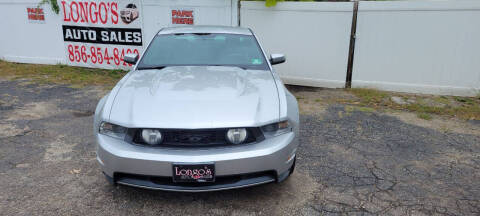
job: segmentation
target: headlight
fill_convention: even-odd
[[[161,143],[163,137],[160,131],[155,129],[143,129],[141,133],[141,136],[144,142],[150,145],[157,145]]]
[[[239,144],[243,142],[247,139],[248,133],[247,135],[247,130],[244,128],[237,128],[233,129],[229,129],[227,132],[226,136],[229,142],[230,142],[233,144]]]
[[[283,121],[267,125],[261,127],[262,131],[263,132],[265,136],[276,136],[292,131],[292,127],[289,122],[290,121],[284,120],[286,121]]]
[[[117,125],[106,122],[102,122],[99,129],[99,133],[102,134],[112,137],[120,139],[124,139],[126,134],[127,128]]]

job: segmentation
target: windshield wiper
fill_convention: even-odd
[[[165,65],[160,65],[156,66],[149,66],[139,67],[136,69],[141,70],[157,69],[160,70],[166,68],[164,67],[168,67]]]
[[[236,67],[240,68],[244,70],[246,70],[249,68],[237,65],[227,65],[215,64],[213,65],[207,65],[210,66],[217,66],[232,67]]]
[[[160,70],[165,68],[169,66],[167,65],[158,65],[156,66],[147,66],[139,67],[136,69],[141,70],[146,70],[155,69]],[[214,64],[210,64],[208,65],[198,65],[201,66],[213,66],[230,67],[236,67],[241,69],[246,70],[249,68],[237,65],[230,65]],[[180,66],[190,66],[188,65],[177,65]],[[192,66],[196,66],[194,65],[189,65]]]

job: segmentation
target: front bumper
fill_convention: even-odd
[[[275,137],[266,139],[258,143],[235,146],[208,148],[155,148],[133,145],[124,141],[98,134],[97,139],[98,144],[97,153],[97,159],[104,173],[111,182],[126,185],[154,189],[176,191],[206,191],[230,189],[250,186],[282,180],[286,178],[293,163],[298,143],[294,131]],[[205,163],[210,162],[215,163],[215,175],[218,180],[214,183],[176,184],[171,181],[172,175],[172,163]]]

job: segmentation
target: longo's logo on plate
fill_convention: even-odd
[[[212,170],[207,167],[195,169],[183,169],[176,167],[175,168],[175,174],[176,176],[180,176],[180,178],[193,179],[198,179],[206,177],[207,178],[211,178],[212,176]]]

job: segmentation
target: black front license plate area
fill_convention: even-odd
[[[215,167],[213,163],[208,163],[210,164],[173,164],[172,169],[173,167],[173,181],[176,182],[214,182],[215,180]]]

